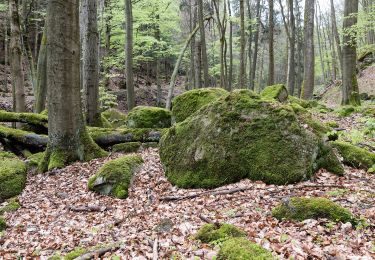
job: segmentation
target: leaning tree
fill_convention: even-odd
[[[99,157],[105,156],[106,152],[97,146],[89,135],[86,128],[82,111],[80,88],[80,43],[79,20],[79,0],[49,0],[47,10],[47,67],[48,103],[48,123],[49,141],[44,159],[39,166],[40,171],[44,171],[62,167],[71,162],[79,160],[84,161]]]

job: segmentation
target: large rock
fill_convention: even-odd
[[[197,89],[186,92],[180,95],[173,99],[172,104],[172,114],[174,122],[181,122],[194,113],[202,107],[216,100],[224,95],[226,95],[229,93],[227,91],[221,88],[203,88],[201,89]]]
[[[25,187],[26,181],[27,168],[25,163],[13,155],[9,153],[5,153],[1,152],[0,155],[0,201],[13,197],[21,193]]]
[[[139,106],[132,109],[129,113],[127,117],[127,127],[132,128],[167,128],[171,126],[171,112],[163,108],[143,106]]]
[[[238,181],[245,178],[264,181],[265,183],[283,185],[308,179],[320,166],[325,164],[324,156],[329,155],[335,157],[330,159],[332,163],[341,165],[333,152],[326,152],[331,148],[324,145],[320,138],[305,123],[300,121],[293,109],[288,105],[273,101],[265,101],[252,92],[245,90],[233,92],[202,108],[192,116],[170,128],[166,134],[162,137],[160,151],[161,158],[166,170],[166,175],[171,183],[180,187],[189,188],[212,188]],[[342,166],[338,173],[342,174]]]

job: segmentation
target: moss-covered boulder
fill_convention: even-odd
[[[32,155],[27,156],[27,160],[26,162],[29,168],[30,167],[38,167],[39,163],[43,160],[45,153],[43,152],[39,152],[41,153],[30,154]]]
[[[4,218],[0,216],[0,232],[6,229],[6,226],[7,228],[6,222]]]
[[[0,157],[0,201],[11,198],[20,194],[24,188],[26,183],[26,176],[27,170],[26,163],[16,158]],[[11,157],[12,155],[7,154]]]
[[[209,243],[211,242],[220,240],[221,241],[231,238],[236,237],[244,237],[246,236],[245,232],[241,230],[233,225],[227,224],[222,224],[218,226],[213,224],[204,224],[199,230],[195,236],[196,239],[199,240],[204,243]]]
[[[288,105],[262,99],[251,91],[238,90],[207,105],[181,123],[172,126],[162,138],[160,145],[160,156],[166,170],[166,175],[171,183],[180,187],[189,188],[212,188],[238,181],[245,178],[264,181],[269,184],[282,184],[294,183],[309,178],[318,167],[317,162],[321,149],[324,145],[319,137],[301,122],[292,108]]]
[[[217,260],[270,260],[274,259],[271,252],[263,248],[259,245],[255,243],[251,242],[244,238],[233,238],[226,241],[222,244],[219,252],[217,256]]]
[[[122,199],[127,198],[128,194],[128,188],[130,187],[133,175],[139,168],[143,162],[141,156],[137,155],[131,155],[127,156],[124,156],[114,160],[108,162],[98,170],[98,172],[92,177],[90,179],[88,183],[88,188],[91,190],[103,195],[109,195],[118,198]]]
[[[118,110],[113,108],[111,108],[101,113],[102,117],[106,119],[112,126],[116,128],[126,124],[126,120],[127,118],[126,114],[125,114]]]
[[[204,88],[200,89],[195,89],[184,93],[180,95],[173,99],[172,104],[172,114],[174,122],[181,122],[204,106],[211,102],[216,100],[221,97],[228,94],[228,92],[221,88]]]
[[[276,85],[268,86],[261,92],[261,96],[263,99],[270,100],[276,100],[280,102],[284,102],[288,100],[288,92],[286,88],[283,84],[278,84]]]
[[[112,151],[115,152],[132,153],[138,152],[138,151],[142,145],[142,143],[140,142],[127,142],[129,143],[125,143],[117,144],[112,147]]]
[[[155,107],[143,106],[139,106],[134,108],[128,113],[126,126],[130,128],[167,128],[171,126],[171,112],[163,108]]]
[[[287,220],[291,220],[302,221],[308,219],[313,219],[326,218],[333,221],[350,222],[355,222],[355,219],[352,214],[348,210],[326,198],[314,198],[296,197],[285,199],[282,203],[273,209],[272,214],[274,217],[280,220],[286,219]]]
[[[358,147],[346,142],[340,141],[333,141],[335,142],[331,142],[332,146],[336,148],[339,152],[343,158],[344,163],[350,166],[367,170],[371,168],[375,163],[375,154],[368,151],[362,148]]]

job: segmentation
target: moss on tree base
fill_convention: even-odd
[[[131,184],[131,182],[133,175],[143,162],[141,156],[137,155],[131,155],[127,156],[124,156],[114,160],[110,161],[100,168],[98,172],[92,177],[90,179],[88,183],[88,188],[91,190],[103,195],[109,195],[118,198],[122,199],[127,198],[128,194],[128,189]]]
[[[223,243],[217,256],[217,260],[274,260],[272,253],[261,247],[261,246],[249,241],[244,238],[231,238]]]
[[[287,199],[278,206],[273,209],[272,214],[274,217],[280,220],[286,219],[287,220],[293,220],[302,221],[306,219],[313,219],[326,218],[333,221],[350,222],[355,223],[355,219],[351,213],[346,209],[328,199],[324,198],[307,198],[295,197],[293,198]]]

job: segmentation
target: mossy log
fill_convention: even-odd
[[[36,126],[47,128],[48,126],[48,117],[44,115],[33,113],[23,113],[9,112],[2,110],[0,110],[0,122],[15,122],[26,123],[31,125]]]
[[[144,143],[151,142],[158,142],[166,129],[130,129],[124,128],[114,129],[90,127],[88,129],[90,135],[97,144],[102,147],[106,147],[121,143],[132,142],[140,142]],[[48,136],[44,135],[35,134],[35,133],[7,127],[3,126],[0,126],[0,142],[13,143],[24,147],[30,150],[35,151],[41,151],[45,149],[48,143]]]

